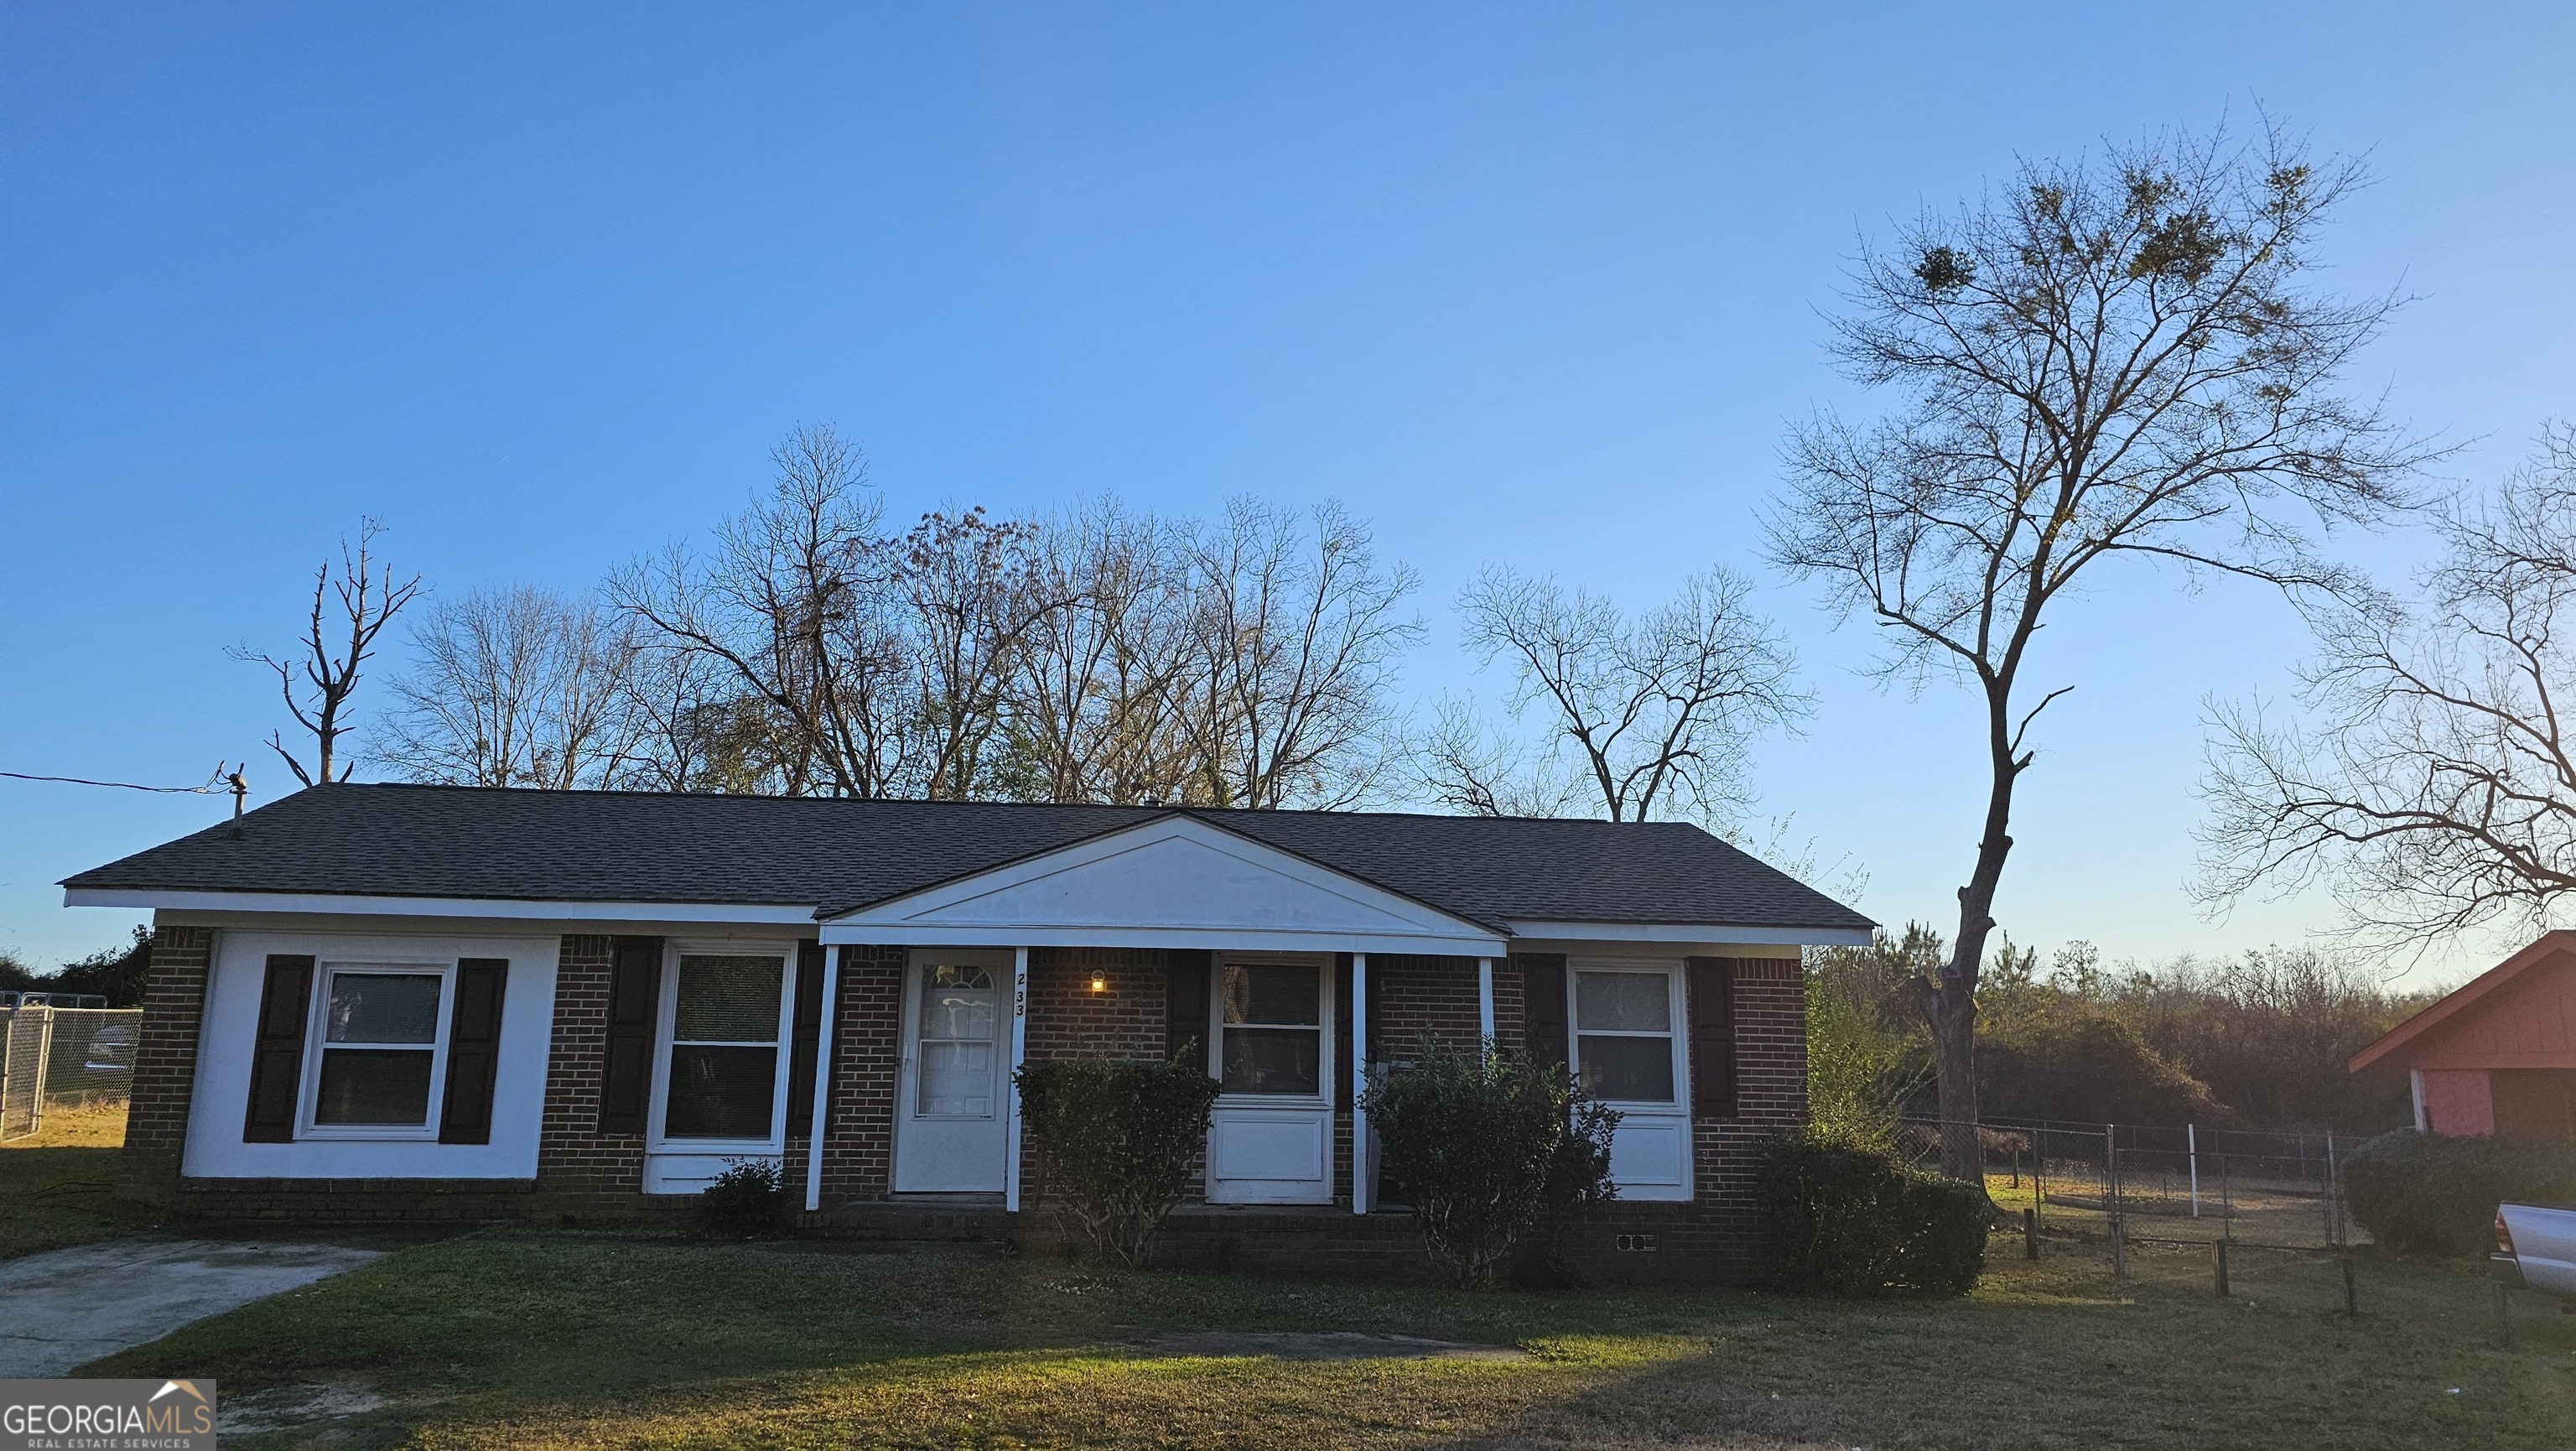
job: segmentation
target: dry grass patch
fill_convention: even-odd
[[[0,1259],[113,1237],[150,1227],[151,1218],[118,1208],[112,1202],[118,1160],[124,1139],[127,1104],[117,1101],[48,1109],[37,1134],[0,1143]]]

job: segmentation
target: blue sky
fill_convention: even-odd
[[[1470,688],[1449,601],[1485,562],[1552,571],[1643,606],[1712,560],[1750,568],[1786,422],[1822,404],[1867,409],[1825,365],[1821,326],[1857,238],[2006,175],[2015,159],[2269,107],[2327,150],[2368,153],[2376,176],[2325,248],[2345,286],[2418,294],[2355,380],[2425,430],[2468,443],[2450,472],[2491,479],[2550,416],[2576,412],[2576,270],[2565,265],[2576,195],[2576,13],[2561,7],[984,6],[8,7],[0,26],[0,769],[182,784],[246,755],[263,796],[285,785],[257,744],[280,716],[268,684],[223,647],[288,642],[308,572],[361,513],[385,517],[393,555],[446,591],[519,578],[581,588],[628,555],[705,528],[761,480],[766,446],[797,422],[830,420],[864,443],[897,516],[952,500],[1025,511],[1106,489],[1158,510],[1209,511],[1228,493],[1348,501],[1427,582],[1412,691]],[[2108,577],[2054,628],[2042,663],[2077,690],[2052,709],[1998,917],[2020,941],[2094,940],[2112,958],[2290,942],[2330,920],[2322,901],[2252,904],[2213,924],[2187,901],[2203,698],[2282,689],[2304,637],[2278,602],[2227,584],[2197,594],[2145,570]],[[1796,635],[1822,707],[1804,736],[1763,751],[1764,808],[1870,872],[1865,911],[1943,919],[1977,830],[1974,718],[1961,691],[1892,696],[1855,674],[1871,644],[1776,582],[1769,605]],[[209,821],[217,802],[0,781],[0,943],[47,963],[115,940],[132,916],[60,908],[55,879]],[[2375,567],[2401,568],[2414,542],[2358,541]]]

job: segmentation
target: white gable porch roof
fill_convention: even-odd
[[[1174,814],[825,919],[819,930],[823,943],[940,946],[1107,946],[1296,951],[1346,951],[1498,956],[1507,951],[1505,934],[1347,874],[1186,815]]]

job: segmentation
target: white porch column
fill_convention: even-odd
[[[1367,1015],[1367,954],[1353,953],[1351,1022],[1352,1026],[1352,1175],[1351,1200],[1354,1214],[1369,1213],[1370,1177],[1368,1170],[1368,1120],[1363,1098],[1368,1086],[1366,1049],[1368,1028]]]
[[[1006,1081],[1006,1126],[1005,1209],[1015,1213],[1021,1208],[1023,1120],[1016,1077],[1025,1060],[1029,967],[1029,948],[1014,948],[1014,979],[1010,1033],[1009,1075]]]
[[[1495,1047],[1496,1023],[1494,988],[1494,960],[1489,957],[1479,958],[1479,999],[1481,1044],[1480,1051],[1490,1051]]]
[[[819,1210],[825,1134],[828,1125],[838,982],[843,948],[835,944],[827,948],[814,1079],[806,1184],[805,1209],[810,1212]]]
[[[2426,1107],[2423,1070],[2409,1069],[2409,1080],[2415,1130],[2419,1132],[2431,1132]]]

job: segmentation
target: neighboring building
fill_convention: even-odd
[[[1564,1064],[1623,1113],[1613,1160],[1621,1196],[1580,1249],[1642,1274],[1731,1277],[1755,1254],[1744,1177],[1761,1134],[1805,1118],[1802,944],[1866,944],[1871,922],[1692,826],[1410,815],[869,801],[347,785],[318,788],[67,881],[70,904],[152,908],[157,926],[122,1191],[190,1216],[339,1218],[593,1216],[680,1204],[734,1159],[780,1161],[811,1233],[1044,1237],[1052,1216],[1019,1217],[1028,1165],[1010,1074],[1024,1058],[1199,1055],[1222,1084],[1194,1208],[1174,1226],[1177,1256],[1345,1264],[1412,1250],[1410,1226],[1377,1208],[1355,1087],[1426,1034],[1465,1047],[1484,1037]]]
[[[2412,1086],[2416,1129],[2453,1136],[2496,1136],[2524,1140],[2576,1140],[2576,931],[2549,932],[2512,957],[2412,1017],[2356,1055],[2348,1065],[2353,1073],[2406,1071]]]

